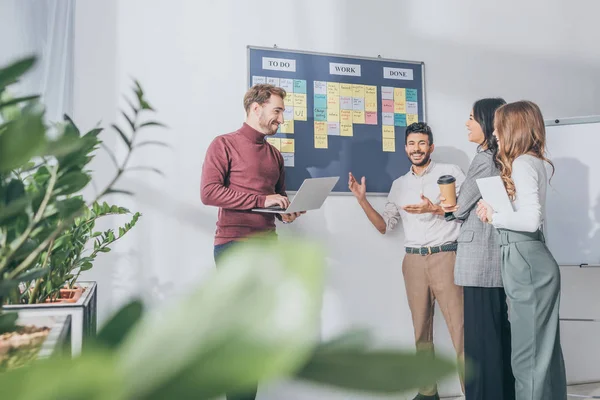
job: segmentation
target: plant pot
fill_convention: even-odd
[[[44,316],[71,315],[71,328],[70,332],[71,340],[71,354],[75,356],[81,353],[82,347],[88,339],[96,336],[97,316],[97,300],[96,295],[97,291],[95,282],[82,281],[76,283],[76,289],[60,289],[73,292],[71,299],[58,299],[44,303],[34,304],[21,304],[7,305],[3,307],[7,312],[16,311],[22,316],[26,317],[33,316]],[[64,296],[71,296],[66,291]]]

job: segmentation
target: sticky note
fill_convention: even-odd
[[[286,93],[286,95],[284,99],[284,104],[286,107],[293,107],[294,105],[294,96],[293,92],[289,93]]]
[[[266,77],[262,76],[253,76],[252,79],[252,84],[253,86],[257,84],[265,84],[266,82]]]
[[[323,81],[314,81],[314,85],[313,83],[314,89],[314,94],[317,95],[317,94],[322,95],[327,95],[327,82]]]
[[[406,101],[415,102],[417,102],[418,101],[417,90],[415,89],[406,89]]]
[[[350,110],[341,110],[340,113],[340,122],[343,123],[347,123],[352,124],[353,120],[353,112]]]
[[[294,80],[292,79],[281,78],[280,81],[280,87],[286,91],[287,95],[291,95],[294,91]]]
[[[389,138],[384,138],[382,139],[383,143],[383,151],[386,152],[395,152],[395,139]]]
[[[409,114],[418,114],[418,103],[416,102],[411,102],[407,101],[406,104],[406,113]]]
[[[406,101],[406,89],[402,88],[394,88],[394,101],[401,100],[404,102]]]
[[[382,100],[382,112],[387,113],[393,113],[394,111],[394,101],[392,100]]]
[[[353,123],[358,124],[364,124],[365,122],[365,115],[364,111],[353,111]]]
[[[320,149],[327,149],[328,147],[328,135],[326,134],[318,134],[320,135],[315,134],[314,139],[314,144],[315,148]]]
[[[353,89],[353,94],[351,95],[355,98],[364,98],[365,94],[365,89],[364,85],[354,84],[352,85]]]
[[[353,95],[353,91],[352,84],[345,83],[341,83],[340,86],[340,96],[345,97],[352,97]]]
[[[291,120],[295,119],[294,118],[294,110],[293,106],[291,106],[285,108],[283,113],[284,121]]]
[[[317,108],[327,108],[327,95],[325,94],[315,94],[314,97],[314,107]]]
[[[365,112],[365,123],[369,125],[377,125],[377,113],[375,112]]]
[[[394,125],[397,126],[407,126],[407,118],[406,114],[402,114],[396,113],[394,115]]]
[[[280,151],[281,139],[279,138],[267,138],[267,142],[271,144],[273,146],[278,150]]]
[[[342,122],[341,124],[340,122],[340,135],[343,136],[353,136],[353,127],[352,123],[346,123]]]
[[[397,113],[406,113],[406,103],[404,99],[400,97],[394,99],[394,112]]]
[[[395,139],[395,130],[394,126],[388,126],[384,125],[382,128],[382,137],[384,138],[388,138]]]
[[[306,94],[306,80],[302,80],[294,79],[294,93],[301,93]]]
[[[267,77],[267,82],[265,83],[273,85],[277,87],[281,86],[280,85],[280,78],[271,77]]]
[[[361,98],[353,97],[353,110],[358,111],[364,111],[364,98]]]
[[[294,107],[294,120],[303,121],[307,121],[307,111],[306,107],[302,108],[298,107]]]
[[[340,97],[340,109],[345,110],[352,110],[353,108],[353,99],[352,97],[342,96],[344,97]]]
[[[382,96],[382,100],[393,100],[394,98],[394,88],[392,87],[382,87],[381,90]]]
[[[295,93],[295,91],[293,95],[294,99],[294,107],[302,108],[306,108],[307,106],[307,101],[306,94],[302,93]]]
[[[377,87],[375,86],[365,86],[365,111],[372,112],[376,112],[377,110]]]
[[[418,119],[418,115],[412,114],[407,114],[406,117],[408,126],[409,125],[413,123],[419,122]]]
[[[294,153],[294,139],[286,139],[282,138],[281,141],[281,152],[284,153]]]
[[[328,97],[331,96],[335,97],[339,97],[340,95],[340,84],[337,82],[327,82],[327,93]]]
[[[295,120],[292,119],[284,121],[284,123],[280,125],[281,131],[281,133],[289,134],[293,134],[294,132],[294,121]]]
[[[328,94],[327,99],[327,108],[330,109],[335,109],[339,110],[340,108],[340,97],[338,96],[329,96]]]
[[[316,121],[314,123],[314,132],[315,136],[318,135],[326,135],[327,133],[327,124],[326,122]]]
[[[314,108],[314,121],[327,121],[327,109],[325,108]]]
[[[295,155],[294,153],[282,153],[282,154],[284,161],[284,166],[287,167],[294,167]]]
[[[328,135],[332,135],[339,136],[340,134],[340,127],[339,122],[328,122],[327,125],[327,131]]]
[[[382,114],[382,125],[393,126],[395,125],[394,113],[391,113],[385,112],[383,113]]]
[[[327,121],[330,122],[339,122],[340,120],[340,113],[339,109],[335,109],[329,108],[327,110]]]

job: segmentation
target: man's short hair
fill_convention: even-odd
[[[262,105],[268,101],[272,95],[280,96],[284,100],[287,92],[283,89],[270,84],[256,84],[249,89],[246,93],[244,97],[244,106],[246,113],[248,113],[251,105],[255,102]]]
[[[407,139],[410,134],[417,133],[427,134],[428,136],[429,141],[429,145],[433,145],[433,136],[431,128],[429,127],[427,123],[423,122],[416,122],[409,125],[406,129],[405,140],[405,144],[407,144]]]

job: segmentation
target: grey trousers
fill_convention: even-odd
[[[505,289],[509,302],[509,317],[511,325],[512,354],[511,361],[515,380],[516,400],[567,400],[565,367],[560,342],[559,314],[561,278],[558,265],[545,244],[543,234],[539,231],[534,233],[518,232],[499,229],[502,249],[502,275]]]

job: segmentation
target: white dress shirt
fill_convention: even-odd
[[[541,228],[544,221],[547,184],[547,175],[544,161],[534,156],[525,154],[518,157],[513,161],[512,168],[512,178],[515,184],[516,196],[513,205],[514,212],[495,212],[492,216],[492,223],[495,227],[517,231],[528,232],[534,232]]]
[[[423,173],[419,175],[414,173],[412,167],[408,173],[400,177],[393,182],[383,214],[387,231],[393,230],[401,218],[404,230],[406,247],[422,247],[435,246],[455,242],[459,236],[460,226],[459,221],[446,221],[443,215],[436,215],[431,213],[417,214],[411,214],[402,209],[403,206],[421,203],[421,192],[435,204],[439,204],[440,192],[437,181],[441,175],[453,175],[456,179],[456,185],[457,195],[466,176],[458,166],[451,164],[437,163],[432,160]]]

